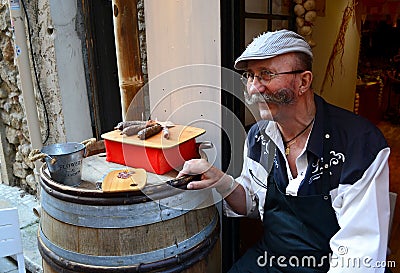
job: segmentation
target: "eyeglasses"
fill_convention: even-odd
[[[305,70],[296,70],[283,72],[275,73],[271,72],[267,70],[261,70],[258,76],[253,73],[247,71],[243,73],[241,78],[243,83],[246,85],[250,82],[254,82],[254,78],[258,78],[259,81],[264,84],[268,84],[271,80],[279,75],[286,74],[296,74],[305,72]]]

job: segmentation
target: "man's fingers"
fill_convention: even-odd
[[[207,188],[211,186],[212,184],[210,180],[202,180],[200,181],[192,181],[187,185],[187,189],[193,190]]]
[[[183,166],[181,171],[178,173],[177,178],[181,177],[185,175],[196,175],[201,174],[201,181],[192,181],[187,185],[187,189],[201,189],[211,187],[215,183],[218,178],[215,174],[214,169],[210,163],[203,159],[191,159],[193,160],[186,161]]]
[[[186,161],[183,166],[181,171],[178,173],[177,178],[179,178],[185,175],[195,175],[200,173],[196,173],[195,170],[191,170],[193,169],[192,164],[188,161]]]
[[[179,178],[186,175],[188,174],[183,171],[180,171],[177,176],[176,178]]]
[[[210,168],[210,164],[208,164],[208,162],[202,159],[191,159],[193,160],[186,161],[183,166],[181,171],[179,172],[177,177],[180,177],[184,175],[195,175],[205,173]]]

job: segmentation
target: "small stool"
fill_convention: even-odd
[[[0,257],[6,257],[14,255],[17,257],[18,271],[20,273],[26,273],[23,251],[20,229],[19,224],[18,212],[17,208],[0,208]]]

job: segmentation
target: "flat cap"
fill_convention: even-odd
[[[239,70],[245,70],[247,67],[247,61],[252,60],[260,60],[275,57],[282,54],[294,52],[302,52],[309,55],[312,59],[313,56],[311,48],[304,38],[300,35],[292,31],[284,29],[279,31],[267,32],[262,34],[254,39],[247,47],[240,57],[236,59],[234,67]]]

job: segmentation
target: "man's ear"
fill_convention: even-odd
[[[311,71],[306,71],[301,74],[301,82],[299,87],[299,91],[301,95],[302,94],[311,88],[312,81],[313,79],[313,75]]]

